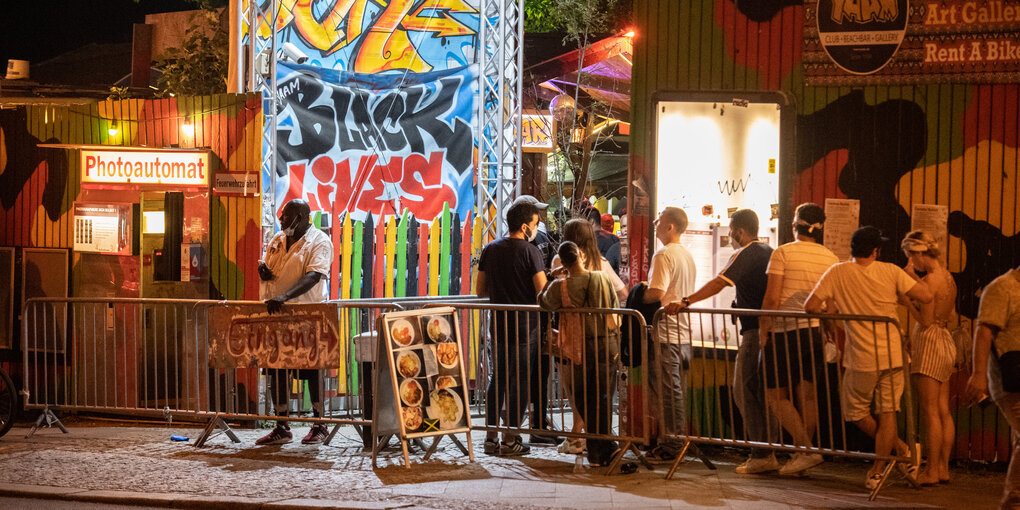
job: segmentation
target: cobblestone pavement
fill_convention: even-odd
[[[16,428],[0,440],[0,491],[12,488],[59,491],[123,491],[138,494],[270,502],[303,499],[344,501],[349,508],[415,507],[441,509],[532,508],[755,508],[954,508],[966,501],[968,508],[994,508],[1005,476],[994,470],[969,472],[957,470],[950,485],[915,490],[901,480],[883,489],[876,502],[869,502],[863,484],[866,464],[854,461],[827,462],[805,477],[737,476],[732,469],[741,459],[737,451],[714,450],[708,453],[720,469],[712,472],[695,459],[681,467],[674,480],[664,481],[666,466],[629,475],[603,476],[604,468],[576,468],[575,457],[557,454],[554,448],[534,448],[527,457],[500,458],[483,455],[480,432],[473,435],[477,462],[470,463],[449,440],[444,440],[433,459],[424,464],[412,457],[412,469],[403,468],[398,448],[385,451],[378,469],[372,469],[370,453],[364,453],[353,428],[343,427],[330,446],[303,446],[299,440],[306,430],[295,426],[295,441],[287,445],[255,447],[254,440],[266,430],[237,430],[242,442],[236,445],[223,435],[211,439],[203,448],[169,440],[172,433],[197,437],[199,429],[152,426],[97,426],[93,423],[70,427],[70,434],[62,434],[56,429],[45,429],[25,440],[26,428]]]

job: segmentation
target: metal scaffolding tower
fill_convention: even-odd
[[[262,176],[269,176],[268,180],[261,183],[263,244],[267,245],[275,230],[276,149],[277,145],[277,114],[278,110],[276,65],[277,61],[277,26],[278,4],[277,0],[270,0],[266,7],[261,0],[249,0],[241,2],[248,7],[244,14],[249,32],[246,47],[247,52],[248,74],[245,92],[261,92],[262,96],[264,126],[262,130],[263,149],[260,172]],[[264,22],[270,31],[270,36],[264,39],[258,36],[259,25]]]
[[[483,227],[483,239],[499,237],[505,233],[504,211],[520,192],[522,108],[523,28],[522,0],[481,0],[480,55],[481,127],[478,139],[480,144],[479,178],[477,187],[476,214]]]

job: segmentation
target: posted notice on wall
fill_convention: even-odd
[[[947,228],[948,216],[948,207],[943,205],[925,204],[913,204],[911,211],[911,230],[920,230],[926,232],[934,238],[941,251],[940,259],[944,265],[946,262],[946,249],[948,241],[948,232]]]
[[[850,199],[842,199],[826,198],[825,203],[824,246],[830,250],[842,261],[850,260],[850,242],[852,235],[859,227],[860,200]]]

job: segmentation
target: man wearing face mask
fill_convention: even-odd
[[[497,426],[501,418],[508,428],[519,428],[530,399],[538,392],[532,389],[542,387],[539,382],[539,343],[538,338],[539,314],[531,312],[497,312],[492,313],[490,324],[490,338],[486,345],[490,361],[491,372],[487,390],[486,425]],[[546,285],[546,273],[541,251],[531,243],[538,231],[539,210],[534,203],[516,202],[508,210],[506,216],[508,235],[485,246],[479,258],[476,292],[479,297],[489,297],[493,304],[536,305],[538,294]],[[504,433],[501,443],[497,441],[495,432],[488,432],[484,445],[485,454],[509,456],[526,454],[531,450],[518,434]],[[544,421],[544,410],[535,414],[537,422]],[[544,423],[534,423],[531,428],[544,428]]]
[[[279,312],[285,302],[300,303],[325,302],[328,298],[326,284],[332,260],[332,244],[327,235],[309,223],[310,209],[306,201],[296,199],[288,202],[284,207],[279,218],[281,229],[268,244],[264,258],[259,264],[258,271],[261,280],[260,297],[264,300],[270,315]],[[323,413],[323,403],[320,397],[321,371],[312,369],[267,369],[269,391],[276,390],[272,394],[277,415],[285,417],[289,409],[289,388],[292,376],[308,381],[309,395],[312,402],[314,416],[321,417]],[[292,440],[292,434],[286,420],[278,420],[275,429],[255,442],[259,445],[288,443]],[[324,425],[316,423],[302,440],[302,444],[320,444],[329,433]]]
[[[751,209],[740,209],[730,217],[729,238],[732,246],[736,251],[730,258],[725,268],[712,280],[690,295],[666,306],[666,313],[678,313],[693,304],[716,295],[728,286],[735,286],[736,294],[735,308],[744,309],[761,309],[767,285],[766,271],[773,249],[767,244],[757,240],[759,224],[757,215]],[[762,442],[770,440],[766,434],[766,418],[764,393],[758,359],[760,350],[759,345],[758,316],[739,316],[741,339],[738,348],[734,373],[734,398],[743,418],[747,439]],[[738,474],[752,474],[778,470],[780,466],[774,454],[767,449],[753,448],[749,459],[735,469]]]

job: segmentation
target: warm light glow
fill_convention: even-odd
[[[114,122],[112,122],[108,128],[108,133],[111,137],[115,136],[119,133],[119,129],[117,124],[115,120]]]
[[[181,130],[185,135],[190,137],[195,135],[195,127],[193,123],[186,123],[181,125]]]
[[[143,232],[147,234],[163,234],[165,231],[165,216],[163,211],[147,211],[143,213]]]
[[[663,102],[658,109],[658,197],[657,211],[671,204],[683,208],[690,217],[705,221],[725,223],[729,208],[743,207],[755,210],[764,226],[771,215],[771,204],[778,203],[778,174],[770,172],[770,165],[775,173],[779,167],[779,111],[773,103],[750,104],[746,107],[735,107],[721,103],[685,102]],[[704,206],[711,206],[713,212],[706,216],[703,211]]]
[[[635,32],[632,30],[624,34],[625,37],[629,37],[631,38],[635,36]]]

